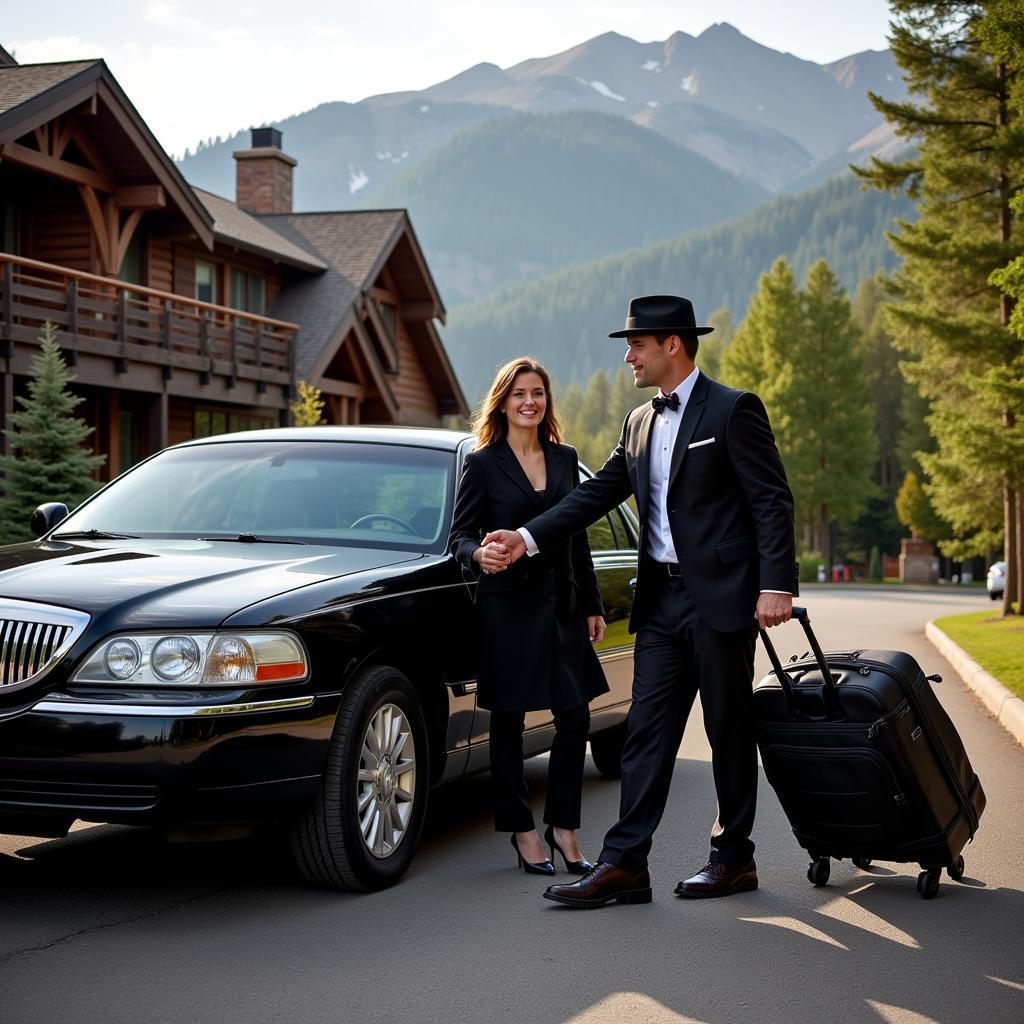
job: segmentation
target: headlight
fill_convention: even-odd
[[[167,634],[133,634],[110,637],[93,648],[71,681],[78,683],[113,683],[162,686],[229,686],[302,681],[308,674],[308,657],[300,640],[289,633],[231,632],[190,632]]]

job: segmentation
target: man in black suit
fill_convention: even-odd
[[[622,762],[620,818],[608,833],[596,868],[572,885],[551,885],[544,896],[569,906],[588,907],[617,902],[650,902],[651,889],[646,860],[667,800],[675,760],[690,709],[699,691],[711,749],[719,815],[712,837],[709,863],[674,890],[682,897],[719,897],[758,887],[751,834],[755,811],[757,770],[752,688],[756,624],[767,628],[789,620],[797,588],[794,555],[793,500],[764,406],[755,395],[727,387],[700,373],[694,365],[699,336],[714,329],[697,326],[690,300],[675,296],[647,296],[631,300],[624,329],[608,336],[627,338],[626,363],[633,369],[637,388],[658,386],[659,395],[627,416],[618,445],[597,475],[517,531],[499,530],[485,537],[512,560],[548,549],[581,530],[631,495],[635,495],[641,523],[640,560],[630,631],[636,633],[633,692]]]

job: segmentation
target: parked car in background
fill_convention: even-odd
[[[435,429],[318,427],[255,431],[198,440],[163,450],[106,486],[69,516],[64,505],[43,504],[32,519],[37,541],[0,548],[0,833],[62,836],[75,820],[204,829],[274,821],[287,827],[296,864],[307,879],[321,885],[367,891],[400,879],[412,860],[431,787],[487,767],[488,715],[475,705],[473,588],[446,549],[456,483],[471,436]],[[637,523],[626,505],[591,527],[590,536],[609,627],[599,651],[611,689],[593,704],[591,750],[599,771],[617,775],[632,676],[632,639],[626,631],[637,564]],[[528,715],[525,753],[548,750],[554,729],[548,712]]]
[[[993,601],[1002,599],[1005,589],[1006,561],[998,561],[989,567],[987,574],[986,584],[989,595]]]

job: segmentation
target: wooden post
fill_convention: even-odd
[[[258,393],[265,393],[267,389],[266,381],[263,378],[262,327],[262,322],[257,321],[255,325],[254,337],[255,359],[258,374],[257,389]]]
[[[118,312],[117,337],[119,348],[119,355],[115,362],[115,371],[120,374],[127,373],[127,291],[119,288],[118,293],[117,308]]]
[[[238,373],[237,348],[237,325],[235,316],[230,316],[229,337],[231,374],[227,382],[227,387],[232,389],[235,385]]]
[[[213,365],[213,361],[210,355],[209,332],[209,319],[205,312],[200,311],[200,354],[209,361],[206,368],[200,372],[200,383],[205,386],[210,384]]]
[[[4,425],[9,424],[11,414],[15,411],[14,394],[14,375],[10,369],[10,362],[8,362],[7,368],[0,377],[0,422]],[[0,433],[0,454],[7,456],[12,455],[12,447],[10,439],[6,433]]]
[[[3,271],[2,315],[0,313],[0,356],[9,359],[13,353],[11,341],[13,322],[13,291],[14,285],[13,264],[5,261]]]
[[[113,388],[107,388],[105,392],[107,408],[107,460],[105,468],[107,472],[107,479],[111,480],[118,476],[122,470],[120,463],[120,429],[119,406],[119,392]]]
[[[169,397],[165,391],[153,397],[150,407],[149,455],[168,446],[169,440]]]

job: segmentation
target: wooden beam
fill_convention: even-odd
[[[116,188],[116,180],[111,176],[102,172],[82,167],[36,151],[15,142],[0,145],[0,160],[5,160],[78,185],[85,185],[111,194]]]
[[[112,178],[116,178],[108,162],[86,131],[74,120],[69,118],[68,125],[70,137],[94,170],[108,175]]]
[[[90,222],[99,252],[101,263],[104,269],[104,274],[109,274],[113,255],[110,250],[110,238],[105,213],[95,192],[90,186],[83,185],[78,188]]]
[[[124,222],[120,227],[119,237],[116,243],[115,261],[116,265],[115,274],[119,273],[128,247],[139,222],[145,210],[137,208],[130,211]],[[112,203],[111,206],[117,217],[116,204]],[[113,247],[114,241],[112,237],[111,241]]]
[[[151,210],[162,209],[166,207],[166,193],[162,185],[155,184],[153,185],[123,186],[116,189],[113,196],[114,206],[124,209]]]
[[[56,158],[60,159],[72,137],[72,126],[68,123],[67,119],[61,119],[54,123],[54,134],[50,154]],[[105,170],[105,168],[95,168],[98,169]]]
[[[399,307],[399,314],[402,320],[417,321],[432,320],[441,316],[440,312],[433,302],[402,302]]]
[[[359,383],[339,380],[332,378],[322,377],[315,380],[314,385],[326,394],[338,396],[350,397],[361,401],[365,396],[365,388]]]

